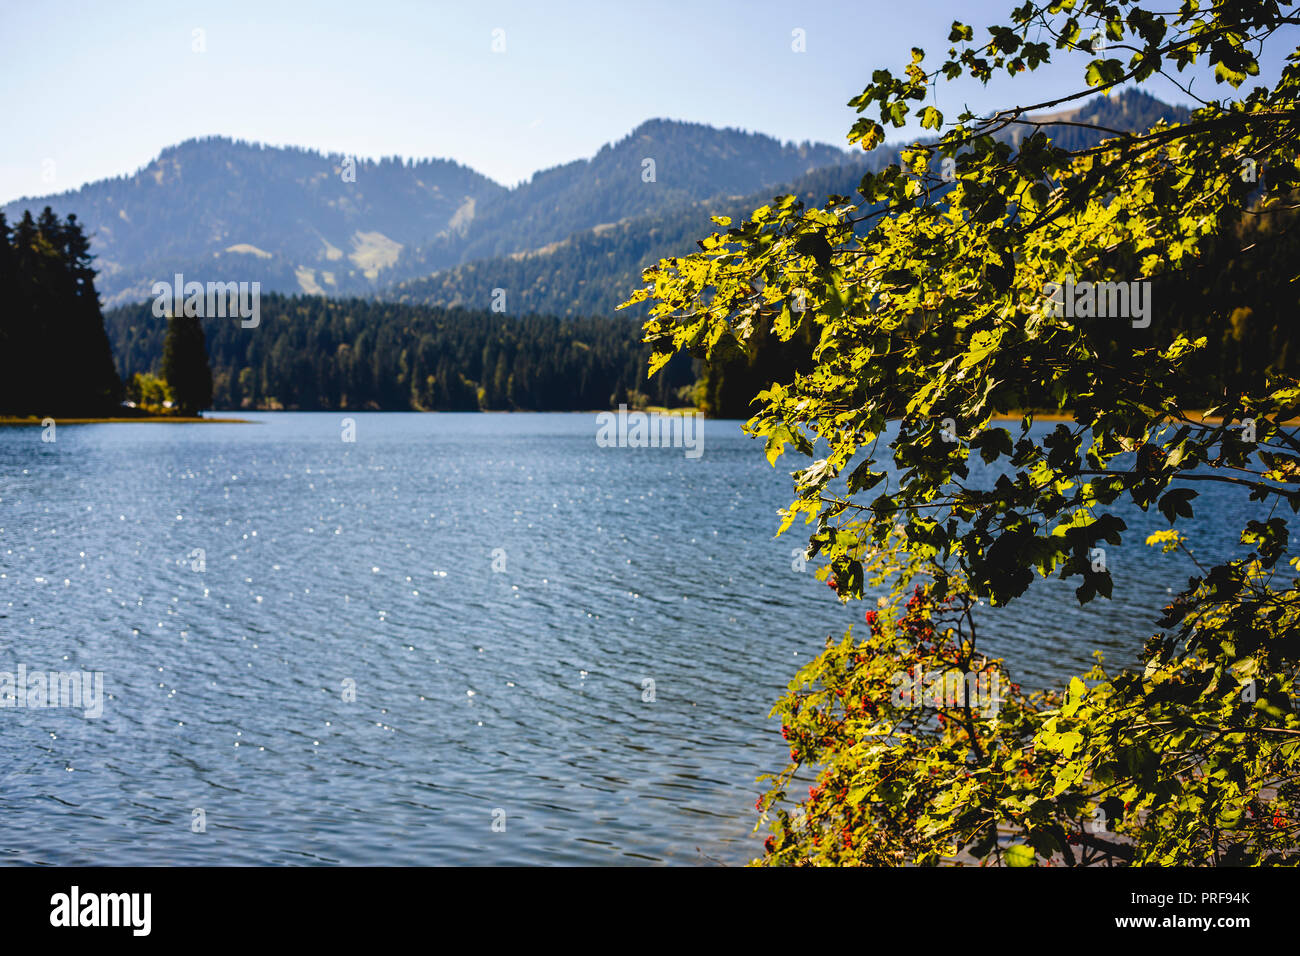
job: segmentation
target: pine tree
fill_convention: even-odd
[[[0,412],[25,414],[82,415],[107,414],[123,396],[95,288],[89,243],[74,215],[62,222],[48,205],[37,220],[26,210],[12,232],[0,218]]]
[[[11,243],[11,231],[5,216],[0,211],[0,303],[4,304],[0,311],[0,411],[10,411],[17,408],[19,396],[17,389],[18,364],[21,358],[19,337],[21,320],[26,317],[25,303],[20,300],[17,266]]]
[[[182,315],[170,318],[163,350],[162,375],[172,392],[175,408],[183,415],[194,415],[212,405],[212,378],[203,331],[198,317]]]

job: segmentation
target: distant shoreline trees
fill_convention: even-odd
[[[610,408],[620,403],[676,406],[690,402],[697,376],[687,357],[651,383],[643,373],[648,352],[637,323],[623,319],[522,316],[352,299],[273,295],[261,299],[265,324],[254,330],[226,318],[156,318],[150,301],[101,313],[87,239],[75,214],[61,221],[48,206],[38,219],[27,212],[13,229],[0,217],[0,414],[75,417],[125,414],[119,405],[125,396],[142,412],[163,413],[162,402],[171,401],[174,413],[189,416],[208,408],[338,410],[571,411]]]
[[[212,368],[212,408],[273,410],[500,411],[581,411],[616,407],[620,403],[675,406],[689,403],[696,376],[690,357],[683,357],[663,375],[647,382],[645,368],[648,352],[638,323],[620,318],[561,318],[390,303],[371,300],[264,294],[261,298],[261,323],[257,329],[244,329],[236,319],[203,318],[201,324]],[[104,319],[125,377],[164,373],[165,336],[176,320],[157,319],[147,302],[108,311]]]

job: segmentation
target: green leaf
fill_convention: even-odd
[[[1122,81],[1124,74],[1123,66],[1118,59],[1107,59],[1105,60],[1095,60],[1090,63],[1085,73],[1085,81],[1089,87],[1110,86]]]
[[[1007,866],[1019,868],[1034,866],[1036,858],[1033,849],[1023,844],[1016,844],[1007,848],[1004,852],[1004,860]]]
[[[778,425],[768,433],[765,445],[765,452],[769,465],[775,466],[776,461],[783,453],[785,445],[794,441],[794,437],[788,427],[784,425]]]
[[[1159,502],[1159,509],[1166,517],[1171,525],[1175,523],[1176,518],[1180,516],[1187,518],[1193,517],[1193,511],[1189,503],[1191,499],[1197,497],[1198,493],[1192,489],[1178,488],[1167,491]]]
[[[871,471],[872,460],[865,460],[854,468],[848,477],[846,482],[848,493],[853,494],[870,489],[878,484],[888,476],[886,472]]]
[[[966,353],[962,359],[960,368],[965,369],[984,361],[990,354],[996,350],[1000,342],[1002,333],[999,329],[991,331],[982,331],[975,334],[972,339]]]

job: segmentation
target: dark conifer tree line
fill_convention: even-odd
[[[74,214],[62,221],[48,208],[37,218],[26,212],[12,229],[0,215],[0,414],[79,416],[116,414],[124,391],[113,362],[115,354],[126,379],[145,372],[166,378],[178,411],[191,414],[204,408],[434,410],[575,410],[607,408],[622,402],[676,406],[697,402],[713,417],[747,418],[756,392],[812,366],[811,324],[789,343],[759,335],[749,349],[702,370],[680,355],[656,378],[645,379],[647,353],[637,318],[553,318],[357,299],[264,295],[259,328],[244,329],[237,318],[171,319],[154,317],[152,301],[100,313],[88,240]],[[1256,218],[1207,254],[1201,283],[1156,284],[1152,329],[1131,329],[1121,322],[1099,326],[1095,344],[1099,352],[1119,357],[1151,343],[1166,344],[1181,329],[1208,338],[1208,347],[1194,360],[1203,368],[1206,406],[1263,366],[1293,374],[1300,368],[1300,352],[1293,345],[1300,290],[1276,283],[1273,266],[1245,271],[1232,254],[1235,248],[1255,245],[1258,261],[1280,266],[1300,254],[1300,233],[1294,212]],[[1025,407],[1051,407],[1051,396],[1025,395]]]
[[[95,287],[88,240],[74,214],[61,221],[48,206],[35,220],[28,210],[12,228],[0,214],[0,414],[65,416],[99,416],[117,408],[123,389],[114,364]]]
[[[689,360],[678,360],[665,374],[646,381],[647,350],[637,321],[621,317],[564,319],[305,296],[263,295],[260,327],[246,330],[236,318],[155,317],[152,301],[101,313],[87,237],[74,214],[61,221],[48,207],[37,219],[27,212],[12,229],[0,214],[0,414],[76,417],[120,415],[125,390],[114,364],[115,353],[128,382],[138,373],[165,378],[178,412],[191,415],[205,408],[435,410],[573,410],[606,408],[617,403],[683,405],[695,376]]]
[[[212,366],[212,408],[331,410],[505,410],[554,411],[604,409],[620,402],[678,405],[691,403],[677,393],[693,384],[695,373],[688,358],[678,362],[665,374],[646,380],[648,354],[638,321],[620,317],[567,319],[409,305],[368,300],[262,294],[259,326],[245,329],[237,318],[204,318],[201,324]],[[105,320],[125,376],[162,372],[167,320],[154,317],[151,301],[108,311]]]

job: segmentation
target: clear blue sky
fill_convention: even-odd
[[[913,44],[940,55],[955,15],[979,28],[1003,21],[1016,0],[876,0],[777,2],[759,0],[460,2],[406,0],[162,2],[85,2],[0,0],[0,33],[6,44],[0,63],[0,114],[6,119],[0,166],[0,201],[64,191],[96,179],[135,171],[168,145],[209,133],[363,156],[444,157],[458,160],[509,186],[549,166],[590,155],[648,118],[667,117],[760,131],[785,140],[814,139],[842,145],[855,114],[845,105],[878,66],[902,67]],[[937,105],[953,113],[964,103],[981,110],[1047,97],[1078,84],[1078,67],[982,86],[962,82],[939,89]],[[806,53],[791,51],[793,30],[805,30]],[[505,53],[492,52],[493,30],[504,29]],[[206,52],[192,51],[194,29],[203,29]],[[1166,99],[1185,101],[1175,90],[1152,88]],[[1213,86],[1201,78],[1198,93]]]

